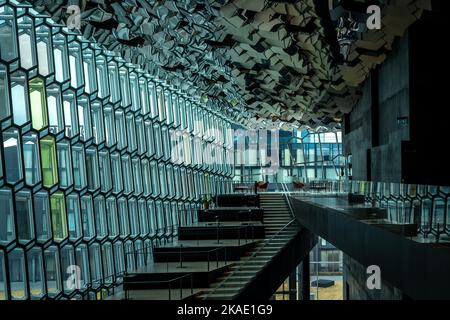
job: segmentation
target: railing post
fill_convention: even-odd
[[[193,293],[193,274],[192,272],[190,276],[191,288],[191,296]]]
[[[207,252],[208,260],[208,265],[207,270],[209,273],[210,269],[210,251]]]
[[[219,250],[217,248],[216,253],[216,266],[217,270],[219,266],[219,255],[218,254]]]
[[[245,226],[245,242],[247,245],[248,241],[248,226]]]
[[[220,217],[216,216],[216,224],[217,232],[216,230],[217,234],[217,244],[221,243],[220,242],[219,237],[219,218]]]
[[[124,261],[125,265],[124,267],[124,271],[125,277],[128,273],[128,254],[126,251],[124,257],[125,258]]]
[[[171,282],[169,279],[168,283],[168,287],[169,291],[168,293],[169,297],[169,300],[171,300]]]

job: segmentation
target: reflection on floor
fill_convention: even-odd
[[[311,295],[311,300],[343,300],[343,282],[342,277],[332,277],[335,285],[325,288],[317,287],[312,285],[310,289]],[[319,279],[330,279],[330,277],[326,277],[320,276]],[[311,277],[311,281],[314,281],[318,278],[314,277]]]

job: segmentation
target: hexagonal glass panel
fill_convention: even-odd
[[[45,291],[45,281],[44,272],[43,257],[41,249],[39,247],[35,247],[30,250],[27,253],[28,273],[28,277],[30,289],[30,293],[31,299],[40,299],[44,295]]]
[[[48,111],[49,127],[49,131],[54,134],[61,132],[64,128],[64,121],[62,109],[62,100],[60,88],[58,85],[52,85],[47,88],[47,101]]]
[[[64,115],[65,133],[68,138],[71,138],[77,135],[79,130],[78,117],[77,107],[76,96],[74,92],[69,90],[63,93],[63,105]]]
[[[76,266],[75,255],[74,249],[72,245],[68,244],[67,244],[60,250],[62,274],[66,276],[64,277],[63,275],[63,279],[68,276],[73,274],[73,272],[78,272],[72,268]],[[63,286],[64,292],[69,293],[73,291],[77,284],[76,278],[74,282],[68,281],[70,279],[65,279],[67,280],[63,281]]]
[[[15,226],[13,210],[13,198],[11,190],[4,188],[0,190],[0,206],[3,210],[0,210],[0,245],[7,245],[15,239]]]
[[[16,58],[18,53],[16,38],[16,20],[14,16],[14,10],[7,6],[0,6],[0,15],[2,18],[0,21],[0,56],[4,61],[10,61]]]
[[[83,196],[81,199],[81,208],[82,218],[83,234],[85,239],[90,239],[94,237],[95,237],[94,211],[93,206],[92,197],[90,196]]]
[[[82,237],[81,213],[80,204],[78,195],[74,193],[70,195],[66,198],[67,208],[68,228],[69,234],[69,238],[74,241]]]
[[[52,230],[50,214],[51,214],[50,207],[49,196],[46,191],[40,191],[34,195],[34,212],[36,228],[36,237],[39,242],[43,243],[49,240],[52,236]]]
[[[7,282],[6,273],[5,260],[5,256],[4,252],[0,250],[0,300],[6,300],[7,298]]]
[[[86,289],[90,283],[89,257],[88,247],[84,244],[78,245],[75,250],[76,262],[77,265],[80,269],[81,274],[80,275],[80,290],[84,291],[84,289]]]
[[[12,74],[10,78],[11,84],[11,95],[12,107],[14,123],[21,126],[28,122],[30,119],[28,104],[27,93],[28,92],[26,75],[21,72],[17,72]]]
[[[98,163],[98,157],[96,149],[92,148],[90,148],[86,150],[86,159],[85,157],[86,163],[86,171],[88,186],[89,191],[93,191],[97,190],[100,186],[99,170]]]
[[[108,225],[108,233],[110,238],[114,238],[119,235],[118,213],[117,210],[116,199],[112,197],[109,197],[106,201],[106,206]]]
[[[89,94],[94,92],[97,91],[97,76],[94,55],[94,51],[90,49],[84,49],[83,52],[83,66],[85,82],[85,92],[89,93]]]
[[[10,114],[9,92],[9,83],[7,70],[6,66],[0,63],[0,121],[11,115]],[[1,35],[1,30],[0,33]]]
[[[58,160],[59,178],[59,184],[61,188],[70,188],[73,184],[73,176],[72,163],[71,156],[70,143],[66,141],[61,142],[57,143],[57,156]]]
[[[84,85],[82,56],[81,55],[81,47],[77,41],[73,41],[69,43],[69,58],[70,76],[71,86],[74,88],[78,88]]]
[[[60,265],[59,252],[57,247],[52,246],[45,250],[44,254],[45,260],[47,287],[48,296],[52,297],[57,295],[61,292],[62,288],[62,284],[61,271]]]
[[[27,191],[19,191],[16,195],[16,208],[17,234],[20,242],[24,243],[28,242],[34,238],[34,232],[33,209],[33,205],[32,201],[31,192]]]
[[[98,87],[98,95],[100,98],[104,98],[108,96],[110,94],[109,90],[108,77],[108,69],[105,57],[99,54],[96,58],[97,77]]]
[[[121,97],[120,88],[119,75],[117,63],[114,61],[112,61],[108,63],[108,76],[110,88],[110,101],[113,103],[120,101]]]
[[[54,240],[59,242],[63,240],[68,237],[67,219],[65,202],[65,198],[63,192],[58,192],[54,194],[50,198],[52,217],[52,224],[53,236]]]
[[[41,181],[41,173],[39,152],[38,135],[34,133],[29,133],[23,136],[23,154],[25,173],[25,180],[28,185],[33,186]]]
[[[35,47],[36,43],[34,35],[34,24],[32,19],[27,16],[23,16],[17,20],[18,30],[19,49],[20,55],[20,61],[22,68],[26,69],[30,69],[34,67],[37,63],[36,58]]]
[[[9,284],[11,292],[11,298],[14,300],[24,300],[28,298],[27,281],[27,276],[26,272],[24,250],[17,248],[8,253],[9,275]]]
[[[102,256],[103,274],[105,279],[105,283],[112,283],[114,279],[113,280],[114,268],[114,263],[113,252],[111,243],[106,243],[102,245]]]
[[[100,151],[99,154],[99,164],[100,178],[101,190],[104,192],[108,192],[112,187],[111,170],[110,157],[108,152],[106,151]]]
[[[102,268],[100,247],[99,245],[95,243],[89,247],[89,255],[91,271],[91,279],[93,283],[94,288],[99,286],[101,282],[100,281],[102,278]]]
[[[30,105],[31,109],[32,123],[34,129],[40,130],[48,126],[47,109],[47,100],[44,80],[40,78],[36,78],[29,81]]]
[[[61,34],[53,35],[54,66],[55,72],[55,79],[59,82],[64,82],[68,80],[70,76],[69,73],[68,58],[67,41],[65,36]]]
[[[85,96],[82,96],[78,98],[78,117],[80,137],[82,141],[86,141],[89,140],[92,136],[92,124],[91,120],[89,99]]]
[[[103,196],[99,196],[94,199],[94,205],[96,233],[98,239],[102,239],[107,236],[107,224],[106,215],[105,200]]]
[[[19,131],[15,129],[10,129],[3,132],[3,147],[5,162],[5,170],[6,180],[10,183],[16,183],[22,179],[23,179],[23,175],[21,163],[22,163],[21,150],[21,144],[19,138]]]
[[[38,62],[39,73],[44,76],[46,76],[53,72],[53,51],[51,50],[52,46],[51,33],[50,28],[44,25],[36,28],[36,43]]]
[[[56,147],[54,138],[50,136],[46,136],[40,140],[41,156],[41,163],[43,179],[43,185],[48,188],[50,188],[58,183],[58,167],[56,159]]]

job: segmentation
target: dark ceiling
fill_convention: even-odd
[[[429,0],[386,1],[382,0],[303,0],[299,1],[249,0],[126,0],[122,1],[110,0],[79,1],[53,0],[29,0],[38,11],[49,13],[57,23],[66,24],[70,15],[67,11],[68,6],[74,4],[81,8],[81,32],[87,39],[94,39],[110,50],[118,51],[133,63],[138,63],[150,73],[166,80],[173,86],[203,99],[220,98],[234,108],[242,124],[249,126],[266,126],[272,124],[282,127],[295,126],[315,128],[324,126],[330,128],[339,127],[343,114],[350,111],[358,97],[358,89],[372,68],[384,60],[396,37],[401,36],[410,24],[420,17],[423,9],[430,9]],[[365,21],[369,16],[363,11],[370,3],[382,6],[382,30],[366,30]]]

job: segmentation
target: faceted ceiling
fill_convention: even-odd
[[[430,9],[429,0],[305,0],[298,1],[252,0],[83,0],[30,0],[36,11],[49,13],[55,21],[62,24],[72,24],[69,5],[79,5],[81,14],[81,32],[86,38],[94,40],[112,51],[120,52],[126,59],[139,64],[150,73],[169,82],[172,86],[204,100],[218,98],[226,102],[233,110],[237,121],[247,126],[276,126],[281,127],[336,128],[340,126],[343,115],[351,110],[358,97],[358,88],[366,78],[371,68],[384,61],[396,37],[402,36],[407,27],[421,16],[423,10]],[[366,25],[367,18],[366,9],[370,3],[382,6],[382,30],[367,30]]]

